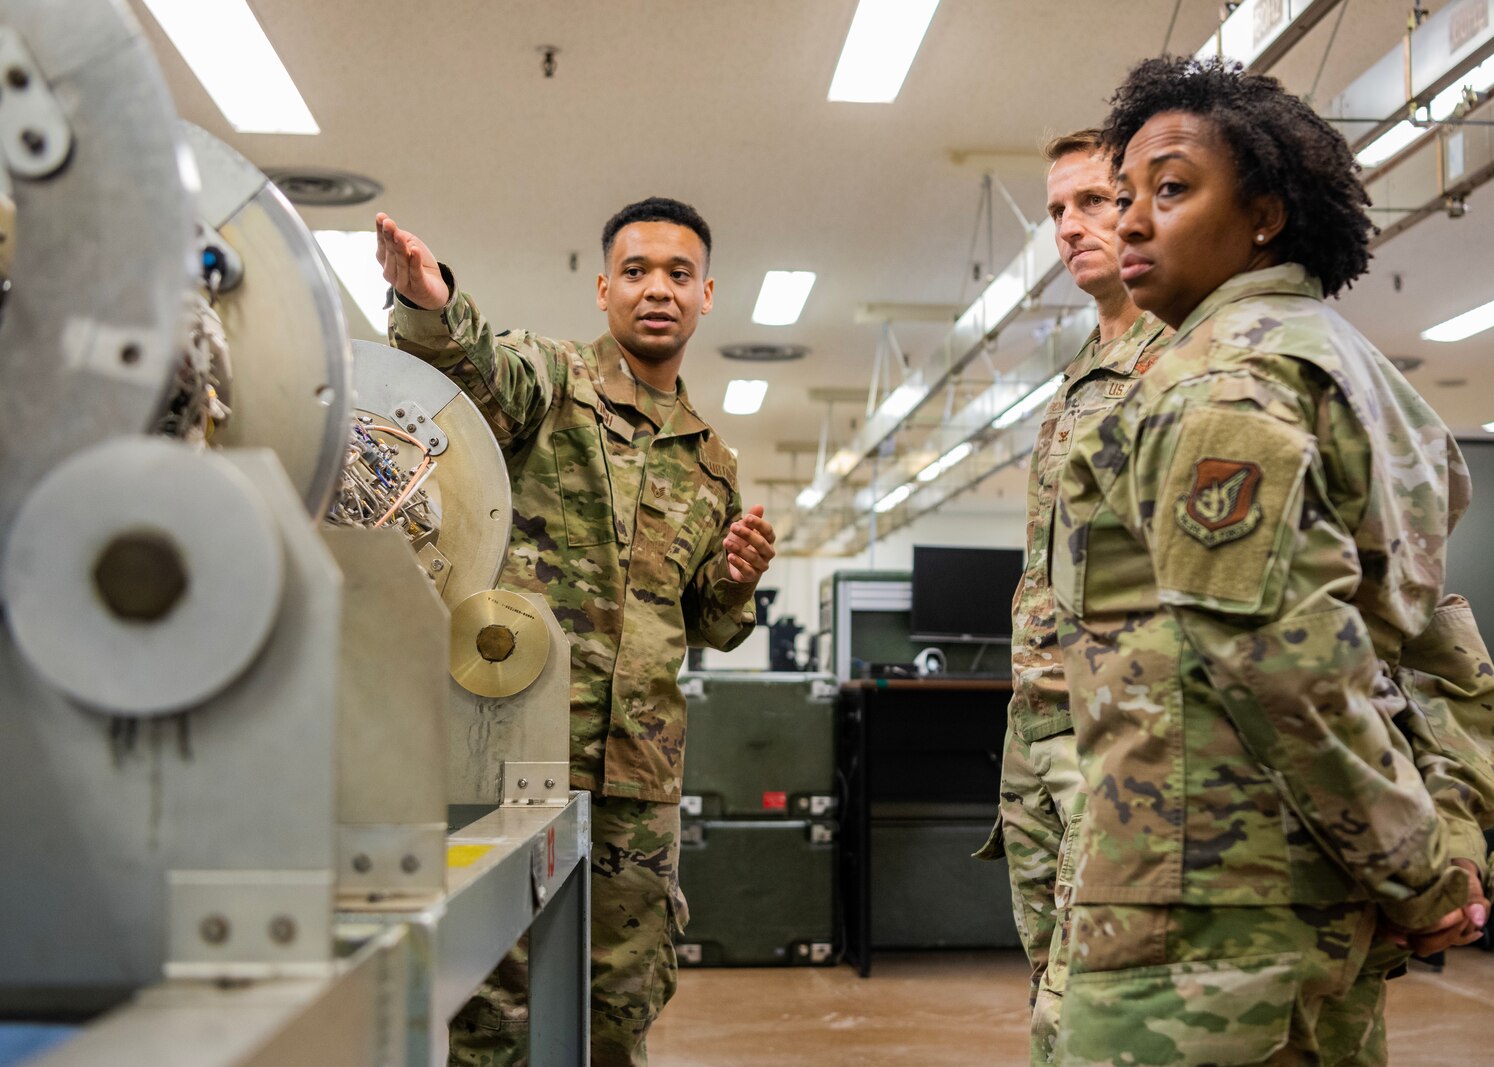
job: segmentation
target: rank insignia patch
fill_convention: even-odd
[[[1176,499],[1175,512],[1177,524],[1190,536],[1209,548],[1245,537],[1257,527],[1262,517],[1262,510],[1255,497],[1263,474],[1259,465],[1251,462],[1212,458],[1204,458],[1195,463],[1193,485],[1190,491]]]

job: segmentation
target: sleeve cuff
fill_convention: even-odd
[[[429,310],[418,307],[390,288],[390,324],[391,332],[413,342],[428,345],[434,342],[440,345],[452,341],[450,324],[455,318],[453,313],[459,300],[466,299],[456,283],[453,272],[442,262],[439,267],[449,289],[448,301],[441,309]]]
[[[1475,824],[1471,822],[1444,820],[1443,830],[1448,842],[1448,854],[1453,859],[1467,860],[1475,865],[1482,880],[1489,874],[1488,847],[1483,831]]]
[[[1410,897],[1394,901],[1380,900],[1380,906],[1386,917],[1404,929],[1412,931],[1427,928],[1448,913],[1465,906],[1468,895],[1468,882],[1466,872],[1455,866],[1449,866],[1429,887]]]
[[[1003,820],[999,813],[986,841],[979,850],[972,854],[973,858],[983,860],[992,861],[1004,858]]]
[[[756,621],[755,603],[752,595],[757,583],[742,583],[719,577],[710,584],[710,597],[719,607],[719,614],[707,625],[702,627],[701,633],[709,646],[722,651],[729,651],[741,643],[754,628]]]

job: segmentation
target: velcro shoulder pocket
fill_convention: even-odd
[[[1302,507],[1304,483],[1313,451],[1311,434],[1272,415],[1246,408],[1195,405],[1184,410],[1153,514],[1153,556],[1161,603],[1194,606],[1231,614],[1271,613],[1281,595]]]

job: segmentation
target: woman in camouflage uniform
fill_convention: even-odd
[[[1478,856],[1460,857],[1393,721],[1406,704],[1392,677],[1405,643],[1425,630],[1442,595],[1446,537],[1468,503],[1468,476],[1450,431],[1378,351],[1324,303],[1367,268],[1368,202],[1344,138],[1276,82],[1220,62],[1168,57],[1141,63],[1118,92],[1103,135],[1118,160],[1122,276],[1136,304],[1178,330],[1174,342],[1117,412],[1075,444],[1061,483],[1052,578],[1090,811],[1078,849],[1071,970],[1058,1053],[1062,1064],[1373,1063],[1382,974],[1370,957],[1385,924],[1424,938],[1472,939]]]

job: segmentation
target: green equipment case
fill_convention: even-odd
[[[687,700],[688,728],[684,767],[682,814],[688,817],[805,818],[832,817],[836,809],[835,770],[835,731],[837,683],[829,673],[685,672],[679,680]]]
[[[982,861],[971,858],[990,832],[991,820],[878,820],[871,826],[871,944],[877,948],[982,948],[1021,946],[1013,917],[1006,860]]]
[[[675,938],[679,962],[687,966],[821,965],[834,963],[836,938],[835,875],[836,824],[825,820],[720,820],[686,819],[683,823],[679,878],[691,915],[686,929]]]

